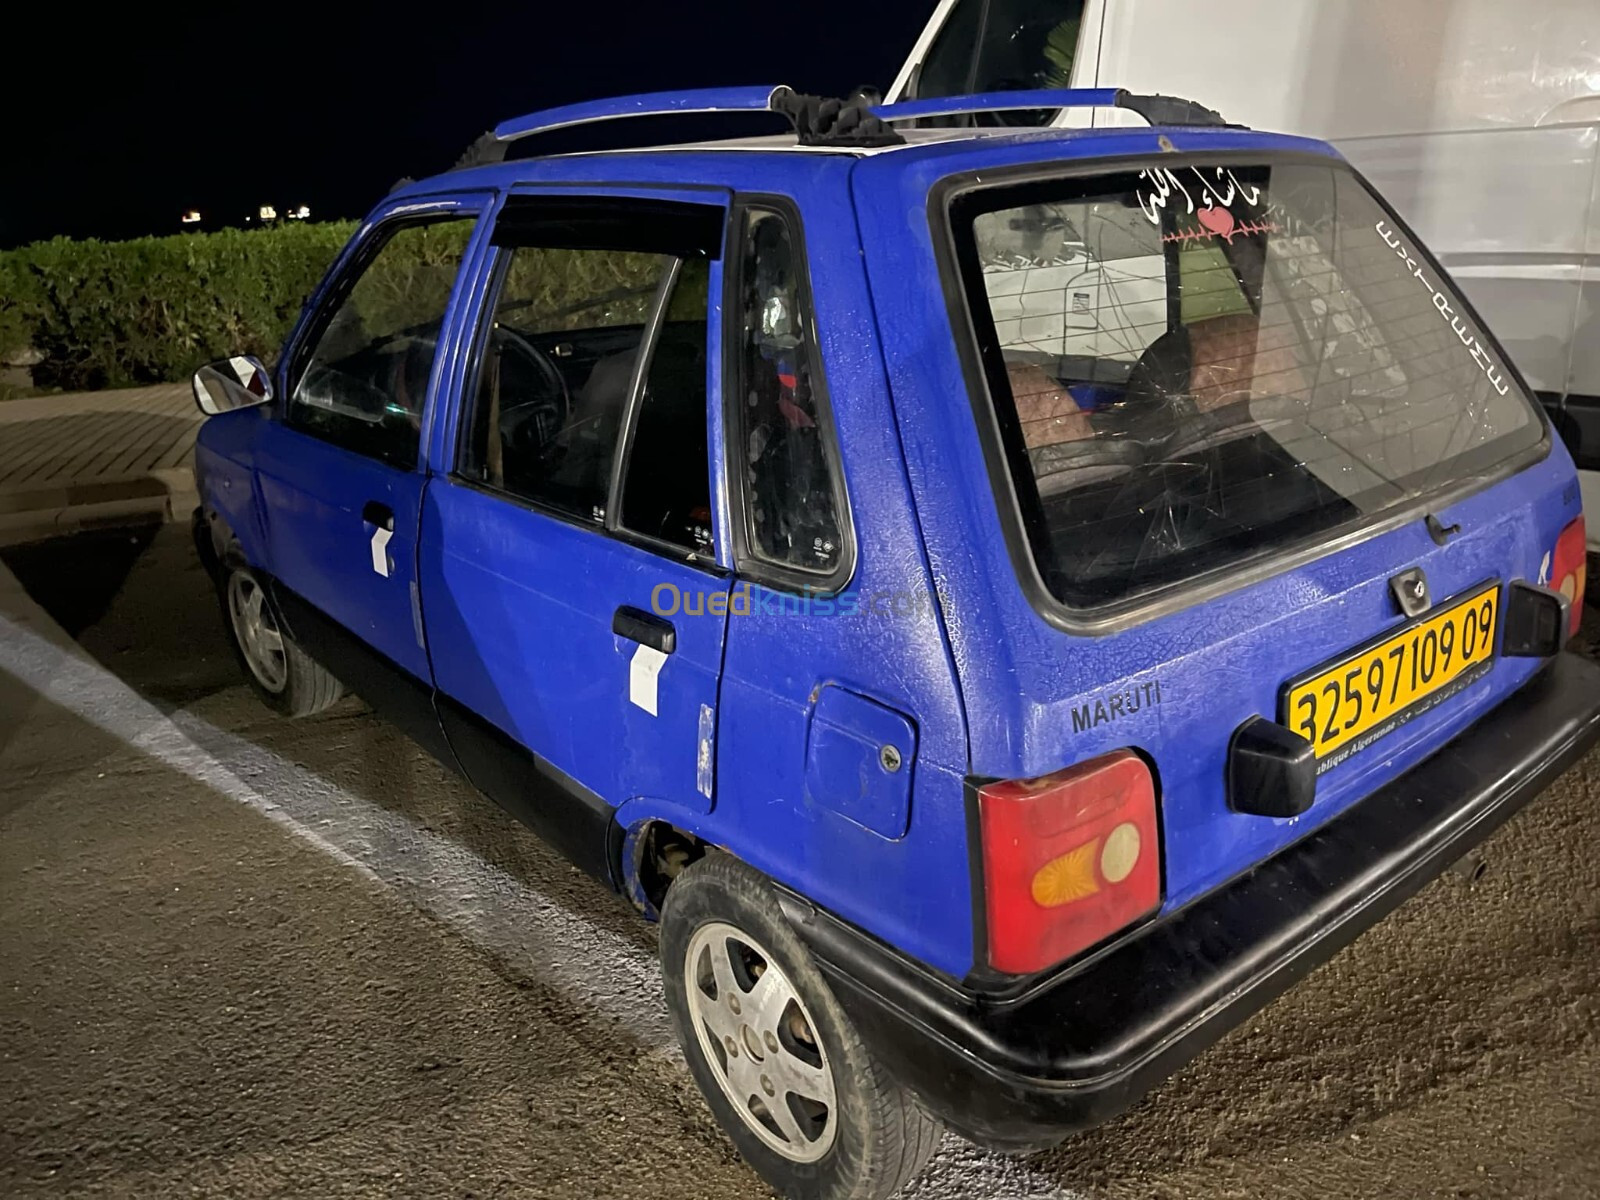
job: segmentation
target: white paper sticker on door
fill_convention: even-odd
[[[658,715],[658,680],[661,669],[667,658],[666,654],[652,647],[639,645],[632,657],[630,666],[629,689],[629,701],[654,716]]]
[[[371,560],[373,570],[381,576],[386,577],[390,576],[390,570],[387,546],[393,535],[393,530],[379,527],[375,531],[371,540]]]

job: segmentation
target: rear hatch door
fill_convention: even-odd
[[[1523,683],[1539,663],[1498,656],[1508,581],[1549,582],[1556,538],[1579,510],[1571,469],[1499,349],[1421,246],[1352,172],[1334,158],[1256,152],[1161,157],[1144,164],[1058,172],[987,170],[935,184],[932,220],[953,324],[1014,579],[946,574],[946,603],[985,617],[951,624],[955,642],[985,629],[986,645],[956,648],[972,724],[974,773],[1002,777],[1044,773],[1128,745],[1153,759],[1161,785],[1166,904],[1182,903],[1277,849],[1416,761]],[[1298,819],[1271,819],[1230,810],[1224,768],[1232,732],[1258,714],[1296,730],[1314,745],[1320,771],[1314,808]],[[908,432],[928,537],[969,543],[931,553],[953,564],[985,535],[982,516],[957,516],[928,468],[965,472],[956,449]],[[902,426],[907,426],[919,368],[892,365]],[[897,357],[899,305],[882,314],[890,357]],[[896,269],[888,253],[870,261],[876,282]],[[863,214],[864,244],[876,245],[872,217]]]

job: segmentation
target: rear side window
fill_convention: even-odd
[[[1337,164],[1188,165],[968,192],[950,212],[974,328],[1028,536],[1040,573],[1057,600],[1082,608],[1120,602],[1370,520],[1441,488],[1486,473],[1540,444],[1543,426],[1491,340],[1466,312],[1451,285],[1355,176]]]
[[[831,425],[823,392],[807,276],[797,237],[786,216],[774,210],[755,208],[745,212],[740,248],[738,293],[737,392],[732,404],[734,451],[742,484],[744,539],[750,554],[785,573],[826,580],[844,566],[843,494],[833,449]]]

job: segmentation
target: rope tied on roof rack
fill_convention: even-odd
[[[469,145],[453,165],[452,170],[460,170],[476,166],[494,164],[504,161],[506,154],[506,144],[496,138],[493,131],[485,131]]]
[[[774,89],[770,102],[771,110],[787,117],[795,129],[800,145],[874,147],[904,144],[905,139],[887,123],[870,110],[882,100],[875,90],[863,87],[857,89],[845,100],[797,93],[787,88]]]

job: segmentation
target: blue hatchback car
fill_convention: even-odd
[[[1405,225],[1326,144],[1235,128],[1193,103],[1110,90],[1021,92],[894,105],[755,88],[628,98],[531,115],[498,128],[492,149],[560,127],[655,113],[780,112],[791,135],[483,162],[401,188],[372,212],[311,301],[274,370],[242,357],[201,369],[197,536],[246,674],[267,703],[292,716],[317,712],[350,688],[660,925],[665,996],[697,1084],[740,1152],[785,1196],[869,1199],[889,1195],[923,1166],[945,1125],[989,1147],[1038,1148],[1109,1117],[1354,938],[1522,806],[1600,736],[1600,668],[1563,651],[1583,604],[1585,534],[1574,467],[1500,347]],[[984,113],[1090,105],[1148,119],[1077,131],[978,124]]]

